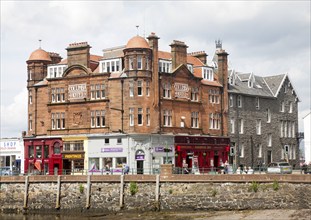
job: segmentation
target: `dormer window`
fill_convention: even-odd
[[[202,78],[206,80],[213,81],[214,77],[213,76],[213,70],[205,67],[202,67]]]
[[[172,65],[171,61],[163,60],[159,60],[159,72],[163,72],[167,73],[171,72],[171,69]]]
[[[249,79],[248,83],[248,87],[251,88],[253,88],[253,84],[254,84],[252,79]]]
[[[101,65],[100,63],[100,72],[105,73],[116,72],[120,72],[122,68],[121,63],[121,59],[114,59],[110,60],[106,60],[100,61]]]
[[[67,67],[67,65],[51,65],[53,66],[49,66],[48,69],[48,78],[53,78],[62,77],[62,76],[64,72]]]
[[[190,72],[193,73],[193,65],[191,64],[187,64],[187,67]]]

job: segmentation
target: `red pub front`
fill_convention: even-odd
[[[25,174],[36,174],[53,175],[62,174],[62,156],[61,154],[63,146],[62,139],[60,138],[24,138],[25,160],[24,158],[25,166]]]
[[[228,161],[228,157],[230,146],[230,139],[227,137],[219,137],[187,136],[175,136],[175,165],[176,167],[193,169],[191,168],[198,168],[200,172],[208,172],[215,169],[219,168],[224,163]]]

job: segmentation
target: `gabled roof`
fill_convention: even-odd
[[[282,75],[278,75],[263,77],[263,78],[270,89],[274,96],[278,96],[277,95],[280,89],[281,88],[286,76],[285,74],[280,74]]]
[[[255,96],[272,97],[273,97],[273,95],[270,90],[268,86],[265,82],[263,78],[263,77],[258,76],[254,75],[251,73],[246,73],[234,72],[237,76],[235,80],[235,84],[233,85],[229,85],[228,89],[229,93],[235,93],[251,95]],[[253,82],[253,86],[249,88],[248,80],[254,80]],[[233,72],[231,69],[229,72]]]

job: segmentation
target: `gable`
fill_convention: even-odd
[[[70,77],[85,76],[90,74],[89,70],[85,67],[81,65],[75,64],[77,65],[73,65],[67,68],[63,74],[63,77]]]
[[[186,65],[182,64],[180,65],[172,72],[172,76],[175,77],[181,78],[194,79],[202,80],[202,78],[201,77],[197,77],[192,74],[189,70]]]

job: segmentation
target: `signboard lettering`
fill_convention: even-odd
[[[103,153],[108,152],[123,152],[123,148],[101,148],[101,152]]]
[[[87,97],[87,89],[86,84],[76,84],[72,85],[69,85],[68,88],[69,100],[82,99]]]
[[[176,83],[174,85],[175,93],[175,97],[180,98],[189,98],[189,93],[188,95],[189,89],[189,88],[188,84]]]

